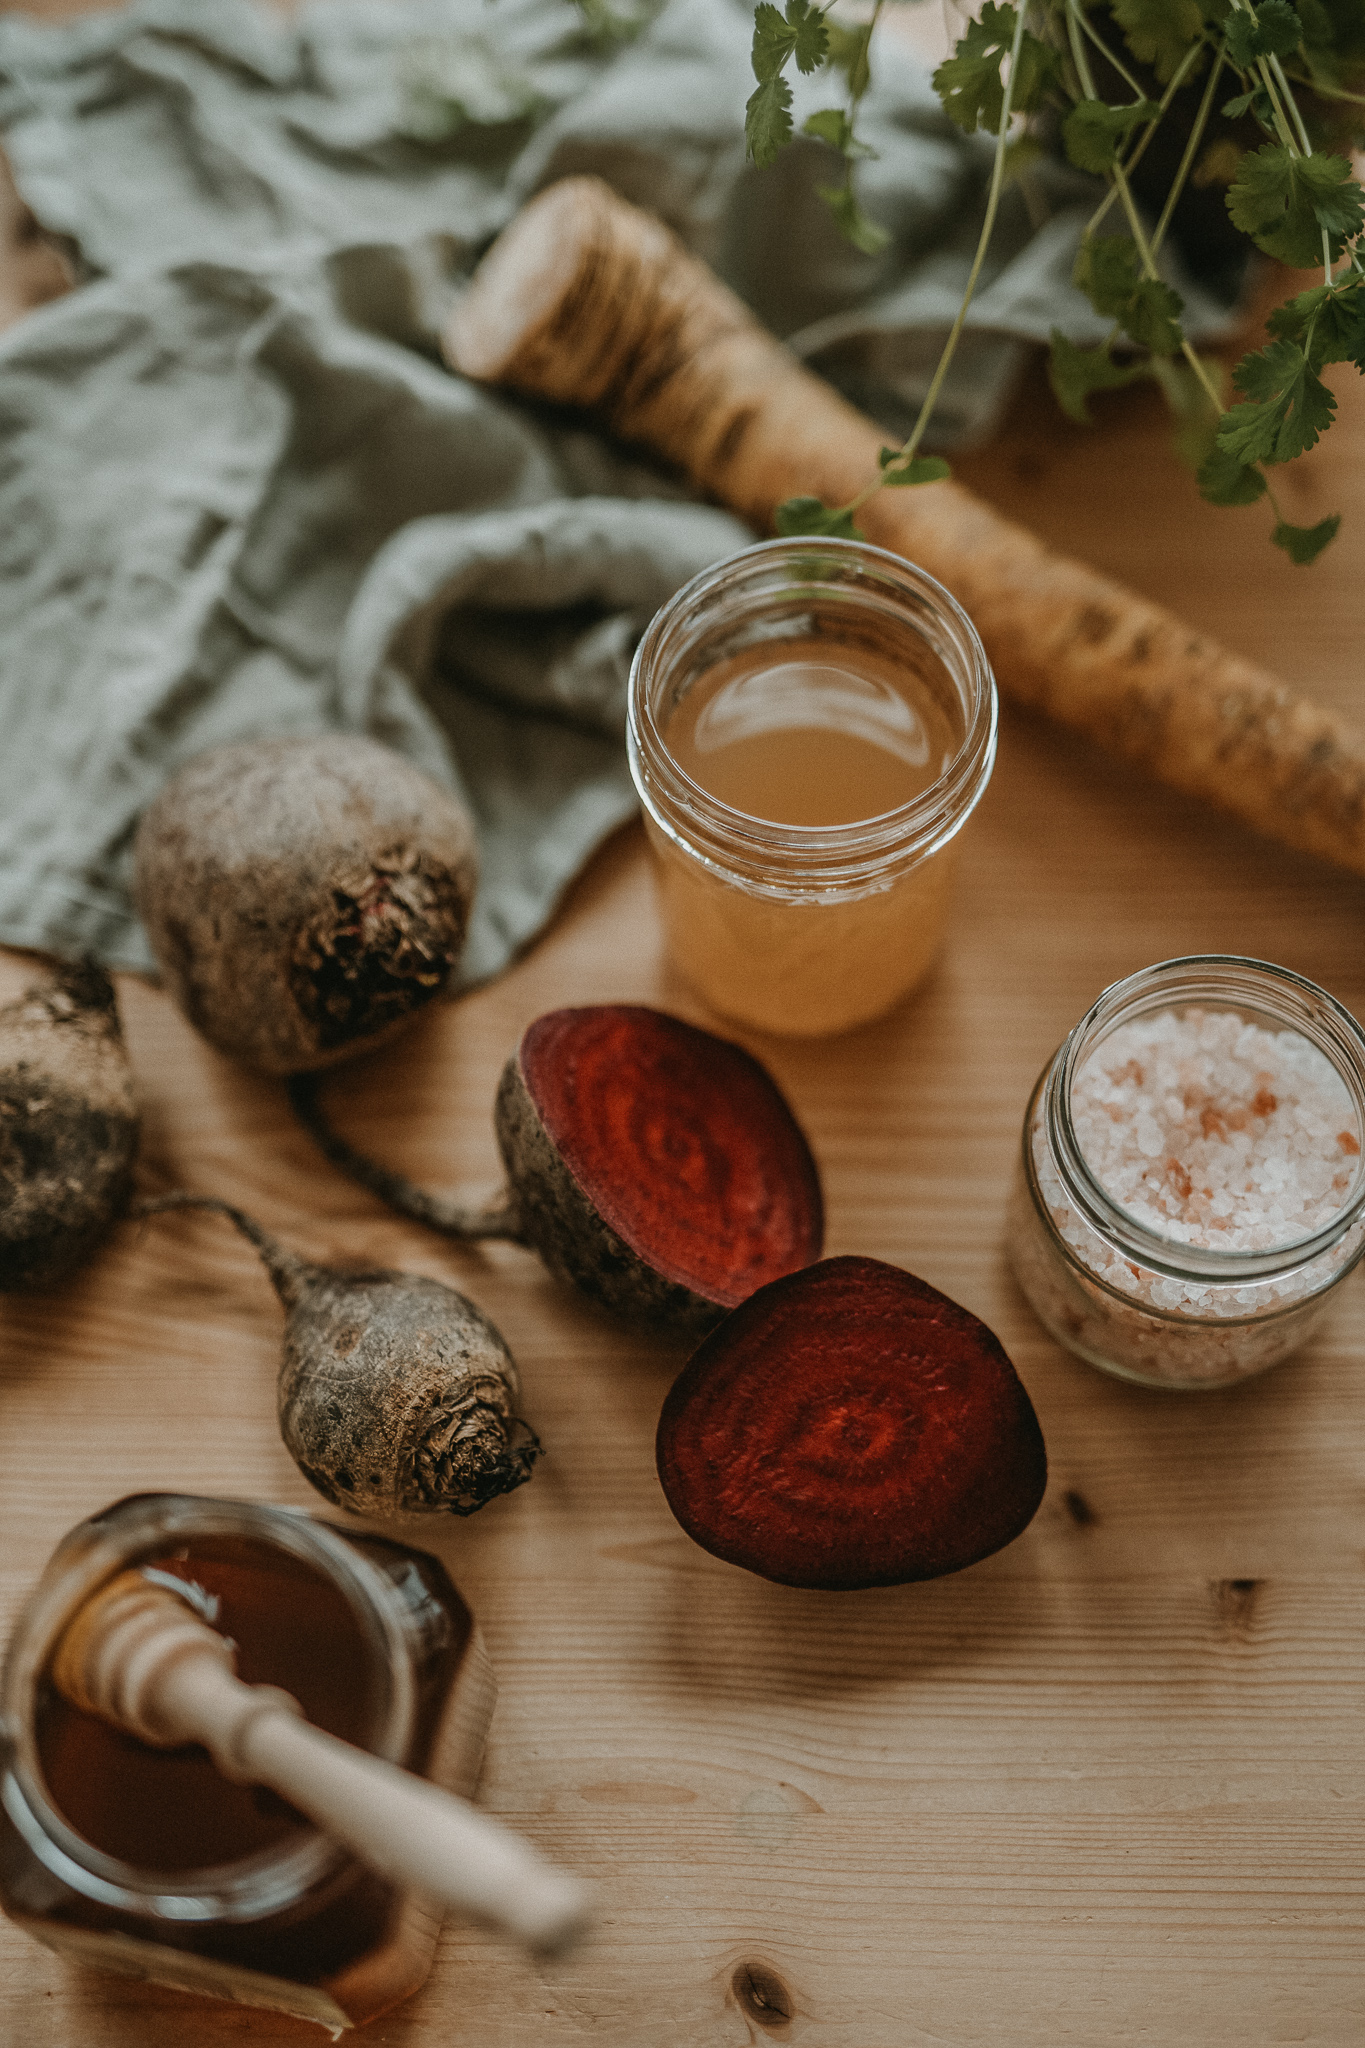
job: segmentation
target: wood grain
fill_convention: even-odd
[[[279,1086],[236,1073],[135,977],[119,986],[146,1118],[141,1178],[147,1190],[182,1183],[241,1202],[305,1252],[397,1264],[467,1286],[508,1335],[548,1457],[532,1484],[465,1523],[407,1525],[404,1533],[443,1556],[482,1621],[502,1689],[480,1799],[601,1888],[601,1930],[577,1959],[537,1967],[481,1933],[448,1927],[427,1989],[362,2037],[395,2048],[734,2048],[770,2040],[842,2048],[1351,2048],[1365,2036],[1361,1507],[1365,1484],[1362,1280],[1347,1282],[1321,1338],[1296,1360],[1232,1392],[1177,1397],[1115,1383],[1066,1356],[1040,1331],[1003,1268],[999,1224],[1025,1098],[1051,1048],[1104,984],[1148,962],[1191,950],[1237,950],[1293,966],[1365,1016],[1364,883],[1278,850],[1019,715],[1006,717],[999,769],[966,842],[952,943],[923,994],[893,1018],[833,1042],[749,1041],[792,1096],[824,1170],[832,1249],[902,1262],[985,1317],[1009,1348],[1036,1402],[1052,1456],[1048,1495],[1031,1529],[997,1558],[930,1586],[831,1597],[774,1587],[725,1567],[693,1547],[668,1516],[652,1469],[653,1424],[682,1350],[618,1330],[512,1246],[465,1253],[389,1216],[325,1166],[288,1120]],[[0,1627],[69,1525],[120,1494],[159,1487],[313,1505],[272,1420],[281,1317],[255,1256],[217,1219],[190,1216],[124,1229],[81,1280],[49,1299],[0,1301]],[[994,503],[1342,710],[1360,716],[1359,597],[1365,565],[1365,393],[1340,371],[1341,423],[1288,489],[1296,518],[1346,511],[1342,538],[1314,569],[1296,570],[1269,549],[1262,514],[1205,508],[1169,453],[1159,408],[1131,392],[1100,405],[1092,433],[1061,423],[1039,377],[1021,392],[1007,435],[959,472]],[[391,1052],[358,1065],[333,1100],[350,1136],[433,1183],[495,1178],[489,1108],[500,1063],[526,1021],[560,1002],[645,998],[706,1021],[661,957],[643,843],[629,828],[596,859],[545,939],[503,980],[425,1019]],[[69,1967],[0,1923],[0,2041],[7,2048],[278,2048],[320,2039],[312,2028]],[[0,955],[0,996],[21,987],[32,963]]]

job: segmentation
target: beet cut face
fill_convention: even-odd
[[[1042,1499],[1046,1481],[1046,1448],[1032,1404],[999,1341],[979,1319],[907,1272],[871,1258],[843,1257],[822,1262],[767,1286],[727,1317],[701,1344],[667,1396],[657,1435],[658,1471],[668,1503],[684,1529],[707,1551],[781,1584],[842,1590],[919,1581],[955,1572],[1001,1549],[1027,1526]]]
[[[605,1005],[548,1012],[529,1027],[500,1087],[496,1123],[523,1234],[550,1266],[614,1309],[701,1329],[766,1283],[818,1259],[823,1239],[823,1210],[817,1170],[804,1137],[771,1077],[743,1048],[644,1005]]]

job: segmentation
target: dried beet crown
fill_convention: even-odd
[[[657,1435],[658,1470],[671,1509],[694,1540],[717,1556],[778,1582],[834,1590],[903,1583],[955,1572],[1003,1547],[1023,1530],[1040,1504],[1046,1481],[1046,1449],[1032,1404],[999,1342],[980,1320],[913,1275],[872,1258],[844,1257],[825,1261],[766,1286],[731,1314],[701,1344],[666,1398]]]
[[[823,1208],[817,1171],[807,1143],[779,1089],[763,1067],[739,1046],[652,1008],[628,1004],[554,1010],[535,1021],[522,1037],[518,1060],[520,1075],[545,1133],[598,1219],[655,1274],[711,1304],[730,1308],[764,1284],[819,1257],[823,1236]]]

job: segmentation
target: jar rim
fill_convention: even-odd
[[[173,1923],[258,1920],[282,1910],[327,1878],[351,1855],[345,1845],[315,1829],[228,1862],[167,1872],[138,1866],[101,1850],[67,1821],[50,1797],[36,1749],[32,1709],[36,1686],[53,1647],[77,1608],[133,1561],[188,1535],[235,1535],[275,1545],[338,1580],[362,1635],[371,1638],[390,1682],[373,1753],[397,1762],[411,1733],[416,1705],[405,1645],[383,1597],[382,1576],[338,1531],[305,1509],[199,1496],[146,1494],[122,1499],[76,1527],[62,1540],[18,1618],[0,1678],[0,1721],[8,1722],[11,1754],[0,1790],[10,1819],[40,1862],[71,1889],[108,1907]],[[161,1518],[134,1534],[101,1528],[117,1511],[141,1507]]]
[[[1318,1229],[1257,1252],[1188,1244],[1151,1228],[1118,1202],[1099,1179],[1080,1146],[1071,1114],[1071,1091],[1085,1060],[1118,1026],[1154,1012],[1212,1002],[1299,1034],[1324,1055],[1350,1091],[1362,1137],[1365,1141],[1365,1032],[1345,1008],[1323,988],[1289,969],[1248,956],[1212,953],[1180,956],[1143,968],[1106,988],[1068,1034],[1045,1073],[1043,1111],[1053,1157],[1071,1198],[1090,1226],[1122,1254],[1167,1277],[1182,1281],[1238,1283],[1284,1277],[1333,1249],[1365,1213],[1365,1148],[1356,1169],[1356,1184],[1349,1198]]]
[[[713,863],[753,881],[776,864],[785,879],[824,887],[864,885],[889,865],[916,865],[956,835],[983,793],[995,762],[999,704],[991,667],[973,623],[956,599],[934,577],[902,557],[857,539],[804,536],[762,541],[700,571],[656,612],[637,646],[630,673],[627,742],[630,770],[641,802],[660,829]],[[962,736],[947,766],[929,787],[890,811],[840,825],[802,826],[767,820],[728,806],[691,778],[673,756],[655,712],[656,685],[700,637],[700,621],[727,599],[752,605],[797,590],[863,599],[869,608],[895,604],[908,628],[930,647],[949,676],[961,710]]]

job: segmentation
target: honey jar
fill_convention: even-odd
[[[300,1510],[180,1495],[141,1495],[119,1502],[65,1536],[18,1621],[0,1680],[0,1902],[13,1921],[72,1960],[316,2021],[335,2031],[360,2024],[412,1994],[428,1974],[439,1922],[429,1906],[370,1869],[268,1790],[228,1781],[199,1747],[155,1750],[68,1703],[51,1682],[53,1652],[75,1613],[117,1574],[136,1568],[174,1586],[236,1645],[237,1672],[246,1683],[282,1686],[316,1726],[465,1797],[473,1790],[496,1692],[474,1620],[437,1559],[388,1540],[335,1527]]]

